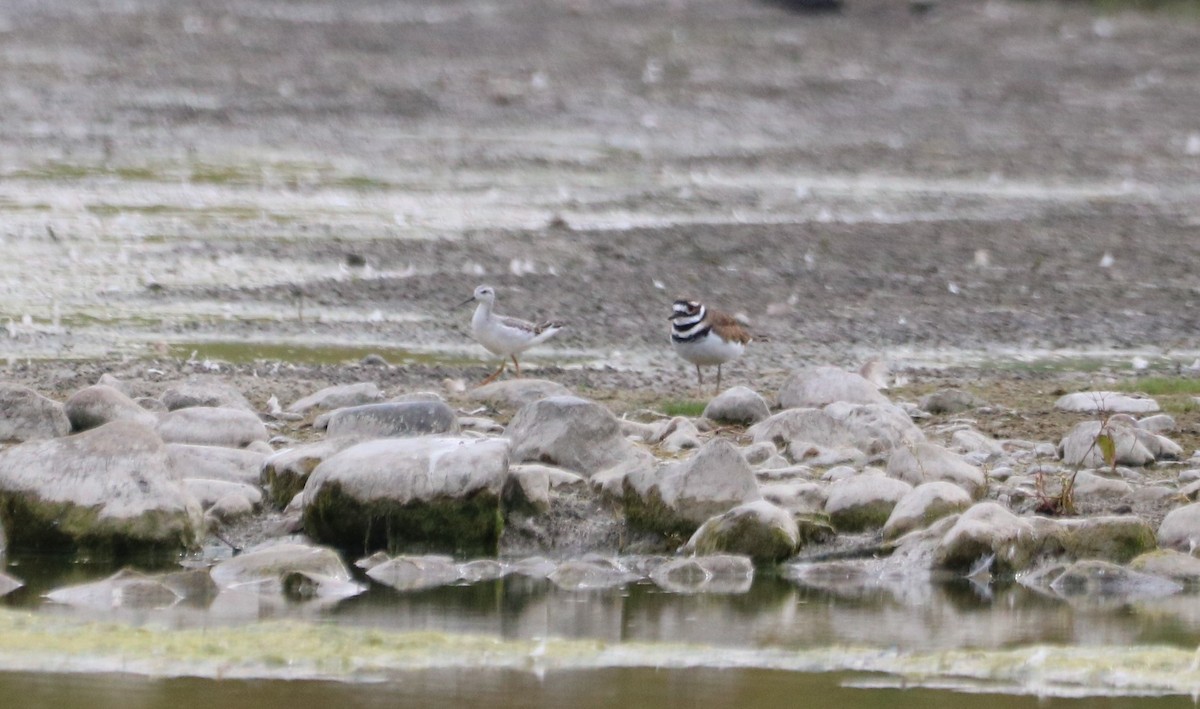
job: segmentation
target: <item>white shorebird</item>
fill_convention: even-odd
[[[745,346],[752,338],[742,325],[731,315],[711,309],[696,301],[676,300],[671,315],[671,340],[677,354],[696,366],[700,387],[704,386],[701,366],[717,365],[716,394],[720,391],[721,365],[740,356],[744,352]]]
[[[493,311],[496,296],[495,289],[486,285],[479,285],[471,296],[459,306],[475,301],[479,302],[471,321],[472,337],[490,352],[503,358],[499,368],[482,382],[481,386],[492,382],[502,373],[507,364],[507,358],[511,357],[516,369],[517,377],[521,374],[516,355],[533,346],[546,340],[562,329],[565,323],[554,321],[535,323],[516,318],[497,315]]]

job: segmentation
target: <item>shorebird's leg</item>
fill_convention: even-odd
[[[696,367],[698,379],[698,390],[701,397],[703,397],[703,377],[701,367],[697,363]]]
[[[512,360],[514,364],[516,373],[516,377],[520,378],[521,373],[518,361],[514,353],[512,356]]]
[[[503,371],[507,364],[507,360],[502,360],[499,368],[492,374],[483,381],[479,386],[489,384],[496,380]]]
[[[714,391],[714,395],[720,394],[721,370],[721,366],[722,365],[718,364],[716,384],[716,387]]]

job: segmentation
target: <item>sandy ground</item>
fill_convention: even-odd
[[[772,392],[791,368],[812,362],[854,366],[879,355],[918,392],[932,382],[1011,381],[1013,403],[1048,406],[1035,392],[1132,376],[1128,359],[1138,353],[1157,371],[1173,371],[1195,359],[1200,296],[1200,53],[1200,22],[1167,14],[1096,15],[1085,3],[938,1],[926,12],[892,0],[851,0],[842,12],[807,14],[755,0],[299,2],[260,0],[9,0],[0,6],[0,234],[7,257],[0,265],[0,323],[7,321],[7,376],[59,395],[109,370],[148,382],[202,369],[205,360],[232,360],[256,404],[275,394],[283,402],[330,382],[372,378],[397,389],[440,387],[445,379],[480,380],[488,365],[467,334],[468,311],[452,307],[484,280],[499,288],[502,313],[568,319],[572,326],[530,359],[532,370],[609,400],[693,396],[691,373],[665,346],[669,301],[686,294],[741,314],[764,336],[725,379]],[[400,369],[364,372],[337,346],[382,353]],[[1062,383],[1021,387],[1047,361],[1071,375]],[[1100,357],[1110,368],[1074,366],[1080,353]]]

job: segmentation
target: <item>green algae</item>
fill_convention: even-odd
[[[1045,696],[1191,695],[1200,688],[1200,670],[1193,649],[1161,646],[1097,646],[1081,647],[1038,645],[998,650],[955,650],[906,653],[865,647],[787,648],[735,648],[676,643],[607,642],[596,640],[542,639],[504,639],[490,636],[382,629],[272,620],[248,625],[182,630],[74,620],[0,609],[0,671],[114,672],[160,677],[260,678],[368,681],[402,677],[406,672],[461,668],[534,672],[615,668],[656,668],[765,669],[798,672],[859,672],[894,678],[906,685],[994,691]]]
[[[37,552],[68,553],[94,559],[164,561],[174,559],[199,544],[199,531],[195,522],[184,513],[159,510],[149,510],[133,518],[103,517],[100,507],[87,507],[64,502],[38,500],[35,495],[18,491],[0,491],[0,525],[8,530],[8,548],[14,552]]]
[[[424,353],[402,348],[342,345],[308,345],[281,343],[218,341],[203,342],[180,342],[170,345],[168,352],[170,356],[182,359],[211,359],[237,364],[250,364],[263,361],[281,361],[296,364],[319,365],[326,364],[330,365],[357,362],[369,355],[378,355],[391,364],[417,364],[451,366],[469,366],[478,364],[478,360],[441,353]]]
[[[304,512],[305,531],[319,542],[329,544],[357,556],[383,549],[390,554],[443,552],[463,556],[495,556],[498,552],[499,537],[503,529],[503,518],[498,495],[487,490],[479,490],[464,498],[419,500],[402,503],[386,500],[377,500],[365,503],[343,492],[340,485],[335,483],[325,487],[306,504]]]

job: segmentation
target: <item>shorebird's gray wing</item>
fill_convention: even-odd
[[[553,320],[548,320],[544,323],[530,323],[529,320],[523,320],[520,318],[511,318],[507,316],[498,316],[496,321],[508,328],[525,331],[532,335],[540,335],[547,330],[562,328],[563,323],[553,322]]]

